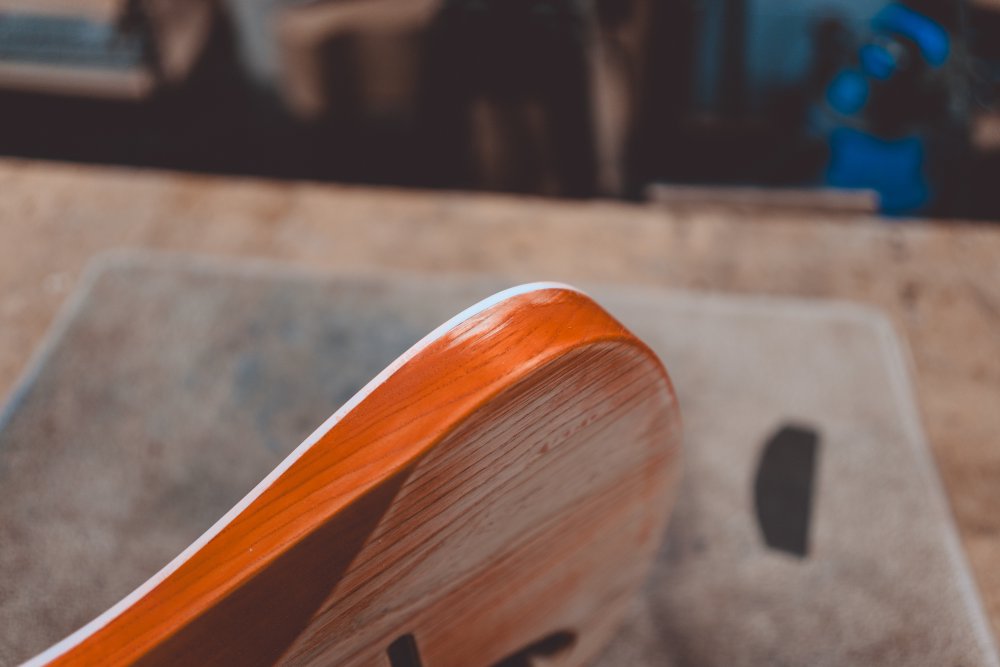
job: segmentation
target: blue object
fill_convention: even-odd
[[[898,139],[888,140],[879,138],[855,129],[843,127],[834,130],[829,137],[830,159],[826,175],[826,182],[833,187],[874,189],[879,195],[881,211],[890,214],[904,214],[916,212],[926,205],[929,199],[929,190],[924,171],[924,149],[921,139],[916,135]]]
[[[875,78],[881,80],[887,80],[892,75],[896,68],[897,64],[893,55],[886,49],[882,46],[875,44],[867,44],[860,49],[859,54],[859,59],[862,67],[866,73]]]
[[[872,25],[874,29],[897,34],[910,38],[916,43],[926,61],[933,67],[941,66],[948,58],[950,47],[948,33],[943,27],[929,18],[899,3],[891,3],[884,8],[873,18]]]
[[[827,100],[832,107],[839,112],[846,115],[852,115],[861,110],[867,102],[869,91],[869,87],[863,73],[853,70],[845,69],[838,73],[833,80],[827,90]]]

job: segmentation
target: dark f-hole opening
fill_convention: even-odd
[[[820,436],[817,431],[807,426],[788,424],[782,426],[765,444],[757,470],[754,491],[756,512],[760,528],[767,546],[803,558],[807,555]]]
[[[392,667],[422,667],[422,663],[416,643],[412,634],[407,634],[399,637],[390,644],[387,649],[388,658]]]
[[[493,667],[533,667],[535,658],[552,658],[570,649],[576,642],[576,634],[570,631],[560,631],[551,634],[535,642],[494,664]]]

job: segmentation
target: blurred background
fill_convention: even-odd
[[[0,0],[0,155],[297,179],[516,192],[559,197],[601,197],[692,202],[722,198],[779,207],[957,218],[1000,218],[1000,67],[1000,0],[797,0],[282,0]]]

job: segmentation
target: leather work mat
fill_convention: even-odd
[[[885,319],[868,309],[844,304],[682,293],[647,288],[580,285],[654,348],[674,377],[685,421],[685,470],[678,504],[655,570],[622,630],[598,662],[601,666],[879,665],[976,666],[999,662],[917,415],[903,351]],[[450,316],[509,283],[451,276],[309,274],[272,265],[125,253],[93,265],[0,416],[0,665],[24,660],[94,618],[159,569],[213,523],[339,406],[400,353]]]

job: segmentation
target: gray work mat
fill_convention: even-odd
[[[697,295],[649,289],[581,285],[658,352],[675,380],[685,418],[686,466],[681,493],[665,546],[643,596],[599,665],[928,665],[997,665],[996,654],[923,438],[899,344],[882,317],[849,305]],[[9,403],[0,423],[0,664],[23,660],[80,626],[121,598],[193,541],[363,384],[424,334],[463,308],[507,285],[475,279],[312,275],[260,264],[230,264],[163,256],[127,255],[107,259],[90,273]]]

